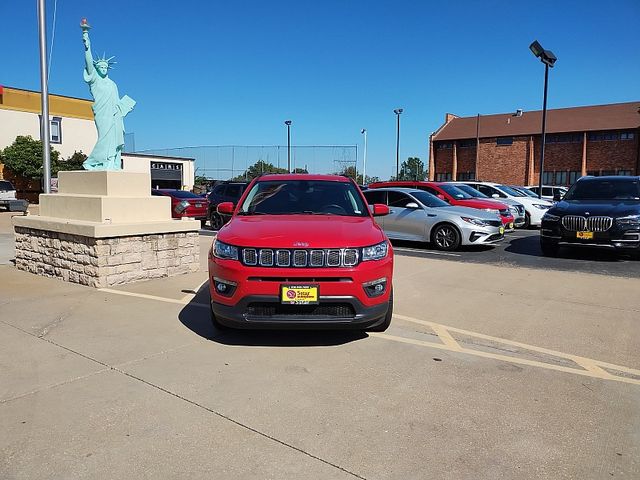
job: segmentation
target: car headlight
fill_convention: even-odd
[[[389,248],[388,243],[385,241],[378,244],[371,246],[362,248],[362,261],[377,260],[383,259],[387,256]]]
[[[510,212],[513,216],[517,216],[518,214],[518,209],[512,206],[508,208]]]
[[[465,221],[474,225],[483,227],[488,225],[486,222],[480,219],[471,217],[461,217],[461,219]]]
[[[213,245],[213,254],[216,258],[223,259],[227,259],[238,260],[238,248],[234,246],[227,244],[216,239]]]
[[[546,210],[550,208],[550,205],[542,204],[533,204],[534,207],[541,210]]]
[[[560,217],[549,213],[548,212],[543,215],[542,220],[545,221],[555,222],[560,220]]]
[[[495,209],[487,208],[482,210],[498,215],[500,214],[500,210],[499,209]]]
[[[621,217],[616,219],[616,223],[620,225],[631,226],[640,226],[640,215],[630,215],[632,216]]]

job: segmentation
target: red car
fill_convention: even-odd
[[[373,205],[370,210],[358,186],[348,178],[334,175],[284,174],[271,174],[259,177],[250,184],[235,207],[230,201],[218,205],[218,213],[232,215],[231,219],[219,232],[211,247],[208,258],[211,317],[215,327],[258,328],[356,329],[382,331],[390,325],[393,305],[392,283],[393,255],[391,244],[373,217],[389,214],[387,205]]]
[[[206,225],[208,205],[207,199],[187,191],[164,189],[153,189],[151,193],[155,196],[167,196],[171,198],[171,208],[172,218],[180,218],[187,217],[200,220],[202,228]]]
[[[475,198],[462,190],[451,184],[439,182],[415,181],[389,181],[387,182],[378,182],[370,184],[368,188],[399,187],[407,187],[420,189],[432,194],[445,201],[451,205],[468,207],[496,213],[500,218],[506,230],[513,230],[515,219],[508,206],[496,200]]]

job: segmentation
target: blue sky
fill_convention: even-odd
[[[395,107],[402,107],[400,159],[415,155],[428,162],[428,135],[440,126],[447,111],[461,116],[541,109],[544,66],[527,49],[535,38],[559,58],[550,76],[549,108],[640,100],[640,1],[460,1],[456,2],[327,0],[321,1],[136,1],[58,0],[49,92],[89,99],[89,92],[82,79],[83,57],[79,20],[85,16],[92,26],[91,36],[95,54],[116,55],[118,63],[109,76],[117,82],[121,95],[127,94],[139,102],[126,121],[127,131],[134,132],[137,149],[167,148],[194,145],[286,145],[285,119],[291,119],[293,145],[358,145],[362,162],[362,127],[368,130],[367,174],[388,178],[395,170]],[[39,90],[39,70],[36,1],[4,0],[0,85]],[[48,36],[52,36],[54,0],[47,0]]]

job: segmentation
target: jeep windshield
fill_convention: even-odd
[[[578,181],[565,195],[563,200],[640,200],[640,182],[636,179],[624,179],[593,179]]]
[[[258,181],[253,186],[243,202],[239,210],[239,215],[289,215],[294,214],[356,216],[361,217],[368,216],[368,211],[357,189],[352,183],[348,182],[317,180],[287,180],[285,181]]]

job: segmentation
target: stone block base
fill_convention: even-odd
[[[164,277],[198,271],[200,246],[198,232],[183,232],[125,236],[109,238],[94,238],[73,234],[15,226],[16,265],[18,269],[44,276],[55,277],[65,281],[101,288],[155,278]]]

